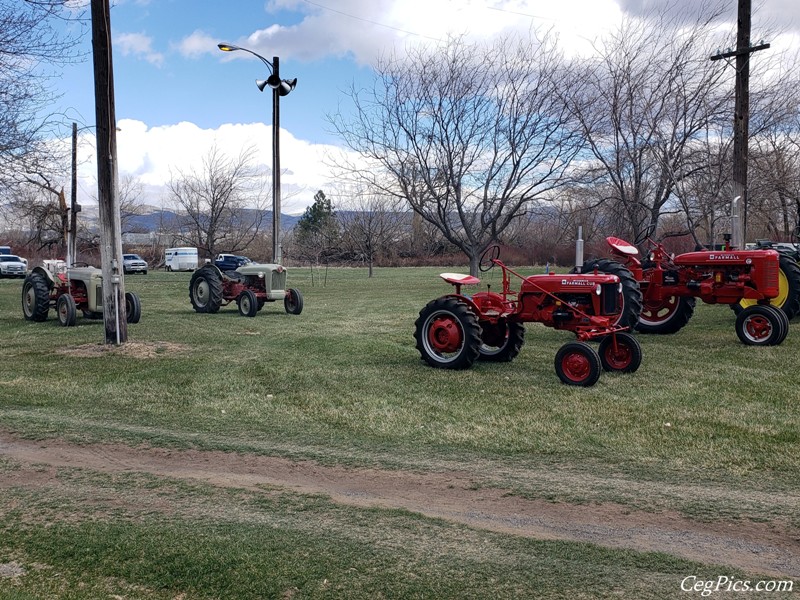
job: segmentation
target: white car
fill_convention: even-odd
[[[27,263],[17,256],[15,255],[5,254],[0,256],[0,277],[15,277],[24,278],[27,273]]]
[[[125,274],[134,273],[142,273],[146,275],[148,270],[148,264],[138,254],[123,254],[123,269]]]

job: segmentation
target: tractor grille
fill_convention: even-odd
[[[102,287],[98,286],[94,289],[96,289],[96,305],[99,310],[103,305],[103,294]]]
[[[765,263],[764,276],[765,290],[759,290],[768,297],[774,297],[778,295],[780,291],[779,277],[780,265],[779,261],[770,261]]]
[[[618,290],[619,284],[617,283],[602,284],[602,300],[601,298],[603,315],[613,315],[620,312],[620,295]]]
[[[274,270],[271,277],[271,290],[285,290],[286,276],[286,270],[281,270],[281,272]]]

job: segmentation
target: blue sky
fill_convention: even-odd
[[[220,41],[246,47],[270,59],[279,55],[281,78],[298,78],[297,89],[281,100],[281,151],[285,212],[302,212],[318,188],[328,191],[334,184],[323,157],[341,143],[330,131],[325,117],[348,99],[341,92],[352,84],[365,85],[371,82],[371,65],[383,54],[421,43],[434,44],[452,34],[487,39],[509,30],[554,29],[567,52],[588,52],[593,39],[619,22],[624,14],[637,15],[646,6],[668,2],[659,0],[354,0],[116,0],[111,12],[116,106],[120,174],[141,181],[147,203],[158,205],[166,201],[164,186],[171,175],[196,168],[212,144],[232,156],[250,145],[258,150],[256,159],[267,171],[270,165],[271,93],[258,91],[254,80],[268,77],[267,66],[244,52],[224,53],[216,48]],[[85,62],[66,68],[57,86],[62,95],[57,108],[82,125],[94,124],[94,100],[91,54]],[[796,24],[800,11],[796,0],[766,0],[760,16]],[[95,188],[91,135],[81,142],[81,197],[85,202]],[[672,5],[692,5],[696,0],[672,0]],[[797,35],[788,35],[784,44],[797,44]],[[91,41],[87,33],[83,48],[90,54]],[[88,4],[88,0],[73,0],[78,4]]]

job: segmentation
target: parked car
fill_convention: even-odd
[[[123,270],[125,274],[134,273],[141,273],[146,275],[148,270],[148,264],[138,254],[123,254]]]
[[[241,266],[252,263],[252,262],[248,257],[230,254],[219,254],[215,259],[214,264],[222,271],[228,271],[235,270]]]
[[[15,277],[24,278],[27,273],[27,262],[15,255],[8,254],[0,255],[0,277]]]

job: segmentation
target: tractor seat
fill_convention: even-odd
[[[628,242],[620,238],[611,236],[606,238],[607,243],[615,250],[620,253],[627,256],[634,256],[640,254],[637,248]]]
[[[441,273],[440,276],[443,280],[451,284],[460,286],[461,285],[476,285],[480,284],[480,279],[471,275],[452,273]]]

